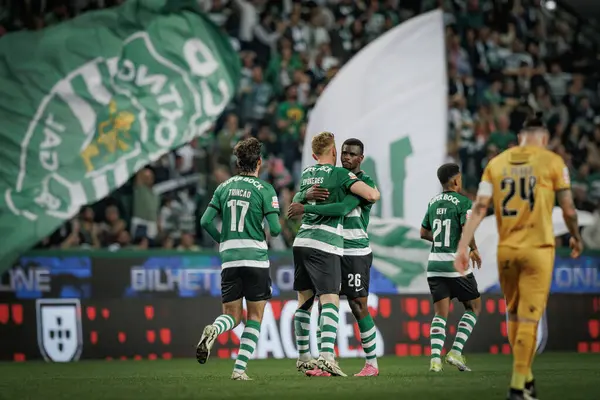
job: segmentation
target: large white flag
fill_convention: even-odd
[[[425,211],[424,206],[439,188],[435,172],[446,156],[447,118],[447,84],[443,20],[442,12],[438,10],[409,20],[372,42],[348,62],[338,73],[322,94],[310,116],[303,155],[303,167],[312,165],[311,138],[324,130],[334,133],[338,145],[348,138],[358,138],[364,142],[366,159],[362,167],[377,183],[383,197],[373,211],[374,216],[403,218],[413,226],[419,226]]]

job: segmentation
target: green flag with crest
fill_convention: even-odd
[[[9,266],[21,252],[25,251],[77,213],[81,206],[100,200],[122,185],[140,168],[204,132],[221,113],[235,92],[240,72],[239,60],[227,37],[197,9],[194,0],[129,0],[119,7],[88,13],[63,24],[37,32],[19,32],[0,38],[0,231],[4,235],[0,251],[0,271]]]

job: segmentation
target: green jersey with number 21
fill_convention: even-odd
[[[443,192],[434,197],[429,203],[428,208],[422,223],[422,227],[432,232],[433,241],[428,261],[427,277],[460,277],[461,275],[455,270],[453,265],[461,235],[463,226],[470,215],[472,203],[470,199],[456,192]],[[467,273],[473,272],[470,267]]]
[[[252,176],[237,175],[222,183],[215,191],[209,205],[218,211],[222,219],[221,238],[219,249],[223,268],[240,267],[248,267],[269,268],[268,247],[264,231],[264,219],[267,214],[280,212],[278,198],[274,189],[271,185],[262,180]]]

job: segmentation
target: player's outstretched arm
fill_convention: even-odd
[[[271,236],[274,237],[278,236],[281,232],[282,228],[280,223],[279,216],[277,213],[270,213],[266,215],[267,222],[269,227],[269,231]]]
[[[362,181],[358,181],[350,186],[350,191],[354,194],[372,203],[377,202],[380,198],[380,193],[376,187],[371,187],[366,183]]]
[[[214,223],[215,219],[219,213],[214,207],[208,206],[201,218],[200,224],[205,231],[218,243],[220,243],[220,233],[217,229]]]
[[[472,208],[472,214],[464,226],[460,242],[459,242],[457,255],[455,261],[455,267],[457,271],[463,273],[468,269],[469,257],[469,252],[468,250],[471,244],[474,243],[475,232],[485,217],[491,201],[491,184],[483,181],[480,184],[480,189]]]
[[[563,218],[571,236],[570,241],[570,246],[572,250],[571,255],[573,258],[577,258],[583,250],[583,244],[579,229],[577,210],[574,205],[571,189],[561,189],[556,192],[558,203],[562,210],[563,214]]]
[[[337,217],[346,215],[355,208],[359,206],[361,201],[359,198],[353,195],[348,195],[344,197],[343,202],[334,203],[330,204],[314,205],[304,205],[304,212],[309,213],[325,216],[330,216]]]

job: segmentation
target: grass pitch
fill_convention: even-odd
[[[50,364],[38,362],[0,364],[0,400],[24,399],[64,400],[137,399],[144,400],[167,399],[281,399],[285,400],[302,399],[416,399],[449,400],[504,399],[510,377],[511,358],[499,355],[472,355],[468,360],[473,372],[461,373],[448,365],[441,374],[428,373],[429,359],[417,357],[400,358],[390,357],[379,359],[381,376],[373,378],[308,378],[295,371],[295,360],[251,360],[248,373],[255,381],[247,382],[229,381],[234,360],[210,359],[206,365],[200,365],[193,359],[149,361],[86,361],[68,364]],[[542,354],[536,360],[535,369],[541,400],[587,400],[600,398],[598,386],[600,379],[600,354]],[[358,372],[364,363],[359,359],[342,359],[340,364],[347,374]]]

